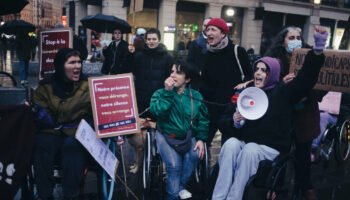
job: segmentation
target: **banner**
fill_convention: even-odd
[[[324,50],[324,55],[326,56],[324,64],[321,69],[318,80],[314,88],[315,89],[323,90],[328,91],[333,91],[349,93],[350,91],[350,51],[340,50]],[[303,64],[306,55],[310,49],[294,49],[293,54],[291,60],[290,68],[290,72],[297,73],[301,68]]]
[[[138,114],[133,78],[133,74],[129,73],[128,74],[114,75],[95,77],[89,77],[89,83],[90,95],[95,125],[96,135],[99,138],[138,133],[140,132],[140,127],[138,123]]]
[[[115,179],[115,175],[119,162],[115,156],[100,138],[96,138],[95,132],[87,122],[83,119],[82,119],[76,132],[75,137],[86,149],[91,155],[100,165],[110,176],[114,181]]]
[[[42,31],[40,34],[40,51],[39,68],[40,66],[39,73],[39,80],[41,80],[49,76],[55,72],[54,61],[55,56],[59,49],[64,48],[64,47],[71,48],[73,43],[72,32],[70,28],[66,28],[62,29],[57,29],[46,31]]]

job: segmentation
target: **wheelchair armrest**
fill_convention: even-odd
[[[294,157],[291,153],[288,153],[284,154],[279,154],[272,162],[272,166],[273,168],[277,166],[279,166],[286,162],[288,160],[293,158]]]

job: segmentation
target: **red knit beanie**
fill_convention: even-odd
[[[229,32],[229,28],[224,20],[220,18],[214,18],[212,19],[208,22],[207,27],[211,25],[214,26],[218,27],[225,35]]]

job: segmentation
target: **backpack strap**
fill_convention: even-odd
[[[235,45],[234,50],[234,52],[238,66],[240,70],[242,81],[243,81],[245,77],[238,57],[238,45]]]

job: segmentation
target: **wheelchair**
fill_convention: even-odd
[[[21,196],[23,200],[30,200],[35,199],[39,196],[38,195],[34,179],[35,179],[34,168],[33,164],[28,170],[21,188]],[[85,185],[85,181],[89,172],[94,172],[96,176],[98,184],[100,181],[101,177],[99,176],[101,169],[95,161],[91,159],[89,159],[88,163],[84,168],[82,176],[80,181],[78,198],[80,199],[84,199]],[[61,172],[62,168],[59,162],[60,157],[56,156],[53,168],[52,174],[52,178],[54,186],[53,192],[54,196],[56,196],[61,199],[63,199],[61,186]],[[103,199],[101,198],[102,196],[101,191],[99,187],[97,187],[97,197],[93,197],[96,199]]]
[[[110,177],[105,170],[102,170],[102,175],[101,180],[102,184],[102,199],[106,200],[110,200],[113,198],[115,183],[115,181],[111,178]],[[116,148],[117,146],[116,141],[113,140],[113,138],[108,138],[106,141],[106,146],[111,150],[114,155],[116,155]]]
[[[242,200],[246,200],[269,199],[294,200],[298,200],[298,195],[295,177],[296,162],[294,157],[295,147],[294,143],[292,143],[289,152],[284,153],[280,154],[273,160],[260,160],[258,168],[256,174],[250,177],[244,189]],[[217,163],[213,168],[211,178],[211,184],[213,188],[215,185],[219,170],[219,164]]]
[[[166,175],[165,166],[156,145],[156,129],[151,128],[147,128],[145,143],[143,165],[143,184],[144,194],[143,198],[146,200],[150,199],[163,199],[166,195]],[[194,172],[195,182],[202,187],[201,191],[205,191],[207,184],[209,176],[209,165],[208,150],[205,143],[204,149],[205,153],[204,157],[198,164]]]
[[[329,161],[332,153],[333,152],[336,159],[339,163],[346,161],[349,156],[350,150],[350,120],[347,119],[342,122],[335,125],[327,125],[327,127],[323,134],[320,144],[318,148],[320,158],[324,160]]]
[[[293,146],[291,152],[284,154],[280,154],[273,161],[268,160],[264,160],[260,161],[258,169],[256,174],[251,177],[248,181],[245,187],[242,200],[253,199],[273,199],[294,200],[298,200],[297,191],[295,177],[295,167],[294,148]],[[275,195],[275,198],[272,196]]]

